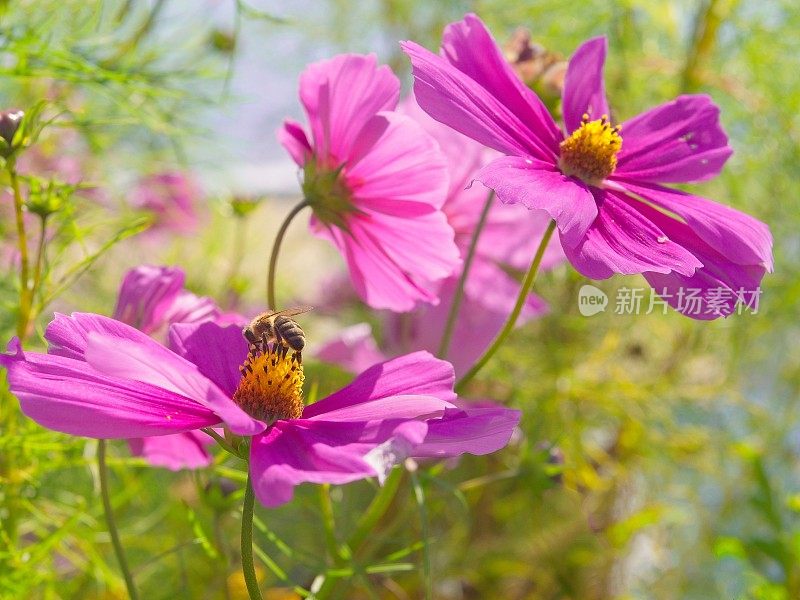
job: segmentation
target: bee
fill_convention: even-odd
[[[278,343],[286,348],[294,351],[299,355],[305,345],[305,335],[302,329],[291,317],[310,311],[314,307],[302,306],[278,311],[267,311],[256,316],[242,331],[244,337],[250,344],[252,348],[257,348],[259,344]]]

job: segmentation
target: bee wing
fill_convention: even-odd
[[[289,317],[294,316],[305,313],[311,311],[315,307],[309,306],[300,306],[286,309],[265,314],[265,318],[280,316],[285,316]]]

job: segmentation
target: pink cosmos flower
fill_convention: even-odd
[[[198,296],[184,289],[185,275],[181,269],[176,267],[142,265],[127,271],[120,288],[114,318],[158,339],[166,340],[167,327],[174,323],[196,323],[221,318],[220,310],[210,298]],[[191,431],[172,435],[129,439],[132,455],[143,457],[149,464],[174,470],[185,468],[193,469],[208,466],[213,458],[207,448],[212,442],[210,437],[200,432]],[[55,321],[52,326],[58,328],[59,322]]]
[[[166,171],[145,177],[135,187],[130,198],[131,204],[137,208],[147,211],[154,216],[154,221],[150,231],[157,231],[162,230],[182,234],[189,234],[196,230],[199,221],[197,207],[202,194],[199,186],[189,174],[177,171]]]
[[[707,95],[685,95],[613,127],[610,121],[602,74],[606,51],[605,38],[595,38],[581,45],[570,60],[562,96],[565,132],[558,127],[539,98],[519,81],[481,20],[471,14],[445,28],[440,56],[410,41],[401,44],[413,63],[416,100],[433,118],[504,154],[481,170],[475,178],[494,190],[502,201],[545,211],[556,221],[565,255],[581,274],[598,280],[617,274],[641,274],[674,306],[680,309],[678,289],[699,288],[708,305],[720,289],[730,293],[728,299],[694,318],[715,318],[733,313],[739,293],[755,291],[765,272],[772,269],[772,238],[767,226],[752,217],[699,196],[659,185],[707,180],[718,173],[732,152],[718,120],[719,110]]]
[[[303,368],[296,355],[271,346],[251,355],[238,326],[221,326],[213,322],[172,325],[169,349],[129,325],[98,315],[75,312],[72,316],[58,315],[47,329],[48,354],[23,352],[16,338],[9,343],[9,354],[0,355],[0,363],[8,369],[8,382],[24,413],[45,427],[70,434],[105,439],[171,435],[224,424],[234,435],[251,436],[250,471],[257,498],[269,508],[290,501],[295,486],[303,482],[340,484],[381,475],[405,457],[446,457],[493,452],[506,444],[519,417],[518,411],[499,408],[463,410],[454,405],[452,366],[425,353],[415,353],[372,367],[361,374],[348,386],[318,402],[304,407],[302,401]]]
[[[446,162],[435,142],[412,119],[393,111],[397,105],[400,83],[387,66],[378,67],[375,56],[348,54],[310,65],[300,78],[300,97],[307,116],[311,133],[310,140],[300,123],[287,120],[279,133],[279,139],[296,163],[303,168],[303,191],[313,210],[311,229],[314,234],[333,243],[346,259],[352,282],[359,296],[372,307],[409,312],[417,302],[437,303],[432,284],[449,276],[459,263],[453,232],[441,210],[448,188]]]

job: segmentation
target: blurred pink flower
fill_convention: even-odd
[[[199,223],[198,212],[198,205],[202,197],[202,192],[198,184],[188,173],[176,171],[166,171],[145,177],[136,185],[131,194],[130,201],[133,206],[152,214],[155,220],[149,231],[157,231],[162,230],[182,234],[189,234],[196,230]]]
[[[382,343],[379,347],[368,324],[362,323],[344,329],[320,347],[314,354],[318,359],[338,365],[351,372],[357,372],[386,358],[424,349],[434,354],[438,349],[457,282],[451,278],[440,288],[441,302],[435,306],[422,305],[410,313],[404,314],[387,313],[383,315]],[[446,360],[452,363],[457,376],[464,374],[480,356],[499,332],[509,314],[488,309],[480,302],[467,295],[463,300]],[[528,319],[545,311],[546,307],[542,300],[532,295],[524,313]]]
[[[359,295],[369,306],[403,312],[411,310],[417,302],[437,303],[433,285],[449,276],[460,263],[453,232],[441,210],[446,197],[448,182],[445,160],[434,141],[412,119],[393,111],[398,101],[400,83],[387,66],[378,67],[375,56],[347,54],[310,65],[300,78],[300,96],[311,130],[310,140],[300,123],[287,120],[279,133],[279,139],[297,164],[304,169],[303,191],[314,212],[311,222],[312,232],[334,244],[346,259],[352,282]]]
[[[516,77],[490,33],[474,14],[446,27],[440,54],[433,53],[410,41],[402,44],[413,65],[417,101],[435,119],[506,155],[492,161],[474,177],[495,191],[502,201],[546,211],[558,226],[561,243],[570,262],[586,277],[604,279],[616,274],[643,274],[658,293],[665,293],[670,304],[681,301],[676,289],[703,289],[702,297],[709,305],[719,289],[735,292],[715,310],[688,315],[699,318],[715,318],[733,313],[739,290],[755,292],[765,272],[772,269],[772,237],[767,226],[754,218],[710,200],[659,185],[707,180],[717,175],[732,152],[719,121],[719,110],[707,95],[685,95],[628,120],[619,127],[611,127],[602,71],[606,54],[606,39],[597,37],[581,45],[570,60],[562,93],[565,133],[559,128],[539,98]]]
[[[113,318],[132,326],[147,334],[166,342],[166,331],[172,323],[196,323],[221,318],[221,312],[211,298],[197,296],[184,289],[185,273],[177,267],[142,265],[128,271],[121,285]],[[210,465],[212,457],[206,448],[213,442],[207,435],[192,431],[165,436],[158,436],[128,440],[133,455],[144,457],[150,464],[176,470],[183,468],[198,468]],[[57,329],[59,325],[56,319],[53,326]]]
[[[407,457],[448,458],[466,453],[485,454],[505,447],[520,417],[519,411],[500,408],[458,408],[455,403],[453,367],[425,353],[414,353],[370,368],[357,377],[350,385],[311,405],[302,407],[302,368],[295,356],[271,347],[253,356],[238,326],[223,327],[213,322],[173,325],[170,330],[170,350],[134,328],[100,315],[76,313],[69,317],[58,314],[47,329],[48,354],[23,352],[16,337],[9,344],[9,354],[0,354],[0,363],[8,369],[9,388],[19,399],[23,412],[43,426],[72,435],[100,438],[142,438],[187,433],[222,423],[234,434],[251,437],[250,473],[257,498],[270,508],[290,501],[296,486],[304,482],[341,484],[370,477],[382,479],[393,466]]]

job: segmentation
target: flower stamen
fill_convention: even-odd
[[[568,138],[561,142],[560,149],[559,167],[565,175],[578,177],[588,184],[597,186],[615,170],[617,163],[617,155],[621,149],[622,139],[619,126],[612,127],[606,114],[601,119],[590,121],[588,115],[584,114],[580,126]]]
[[[270,424],[279,419],[295,419],[301,417],[304,405],[302,388],[304,380],[303,366],[299,354],[290,350],[282,344],[263,343],[253,348],[240,369],[242,376],[233,397],[234,401],[251,416]]]

